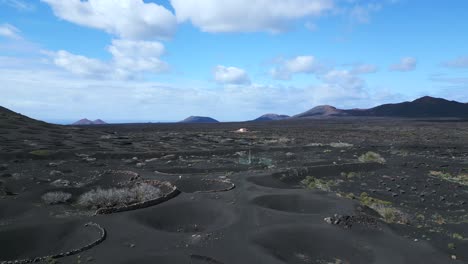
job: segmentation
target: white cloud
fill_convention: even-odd
[[[85,77],[129,79],[137,77],[144,73],[159,73],[167,71],[169,66],[159,58],[164,54],[164,47],[161,43],[152,41],[113,40],[111,45],[107,48],[113,57],[111,61],[106,62],[80,55],[76,55],[63,50],[55,52],[44,52],[52,58],[54,64],[74,74]]]
[[[0,66],[0,105],[4,106],[39,119],[67,119],[71,122],[84,117],[96,119],[101,118],[107,121],[148,121],[167,120],[178,121],[190,115],[206,115],[225,121],[229,120],[234,121],[248,120],[269,112],[283,113],[291,115],[297,114],[320,104],[330,104],[340,108],[369,107],[388,101],[389,95],[381,96],[368,89],[363,81],[346,71],[334,70],[325,73],[321,84],[302,87],[254,84],[236,85],[225,85],[212,90],[209,83],[201,83],[185,80],[185,84],[175,83],[168,84],[151,81],[131,80],[124,81],[109,79],[77,77],[67,72],[30,62],[20,69]]]
[[[7,23],[0,25],[0,36],[11,39],[21,39],[20,32],[20,30],[13,26]]]
[[[142,0],[122,0],[118,1],[110,0],[90,0],[86,1],[76,0],[41,0],[51,6],[55,15],[60,18],[76,24],[93,28],[104,30],[110,34],[129,39],[166,39],[171,37],[175,31],[177,24],[175,16],[168,10],[162,6],[154,3],[147,3]]]
[[[411,57],[404,57],[406,58],[402,58],[400,62],[396,64],[394,64],[390,66],[390,70],[395,71],[397,71],[406,72],[415,70],[417,65],[417,61],[415,58]]]
[[[19,0],[0,0],[0,4],[3,4],[11,7],[16,9],[20,11],[32,11],[35,9],[34,5],[25,1]]]
[[[443,63],[442,65],[446,67],[453,68],[468,68],[468,56],[462,56],[460,57],[459,57],[449,61]]]
[[[318,61],[314,56],[298,56],[287,60],[281,61],[279,65],[271,70],[270,73],[273,78],[279,80],[290,80],[293,74],[306,73],[317,73],[323,71],[326,67]]]
[[[371,14],[379,11],[383,8],[381,4],[373,3],[369,3],[365,5],[357,5],[351,8],[349,12],[349,16],[352,21],[355,22],[365,24],[365,23],[369,23],[371,18]]]
[[[169,67],[167,63],[163,62],[160,58],[165,52],[164,46],[161,43],[152,41],[140,41],[118,40],[113,40],[111,45],[108,49],[113,56],[113,61],[115,69],[118,75],[124,78],[127,78],[131,76],[135,73],[144,72],[148,72],[159,73],[167,71]]]
[[[359,65],[354,65],[350,72],[354,74],[363,74],[374,73],[378,71],[378,67],[376,65],[368,64],[357,64]]]
[[[95,59],[88,58],[84,56],[72,54],[63,50],[51,53],[47,53],[52,56],[54,64],[67,70],[77,75],[84,76],[99,76],[102,74],[107,74],[110,69],[107,64]]]
[[[346,70],[331,70],[325,74],[318,77],[325,83],[336,87],[342,88],[344,90],[350,89],[348,90],[352,91],[361,90],[365,85],[365,81],[360,78],[354,75],[348,71]]]
[[[237,84],[235,85],[244,84],[250,84],[251,82],[249,77],[246,71],[242,69],[234,67],[228,67],[220,65],[219,65],[215,67],[214,74],[214,78],[216,82],[223,84]]]
[[[171,3],[175,10],[179,22],[189,21],[197,27],[206,32],[255,32],[259,31],[276,33],[284,31],[288,28],[288,24],[293,20],[306,17],[318,16],[333,8],[333,0],[258,0],[254,1],[246,0],[171,0]]]

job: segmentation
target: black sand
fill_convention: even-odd
[[[67,250],[92,241],[96,233],[82,227],[85,222],[94,221],[106,229],[107,237],[104,242],[77,255],[56,259],[61,263],[213,263],[356,263],[360,264],[375,263],[468,263],[468,245],[468,187],[460,182],[454,182],[430,171],[460,176],[468,172],[468,123],[406,120],[381,120],[343,119],[256,123],[139,125],[112,125],[79,128],[54,126],[11,116],[3,117],[0,128],[1,171],[0,180],[0,261],[42,256]],[[162,204],[133,211],[97,216],[76,206],[77,196],[96,187],[111,188],[128,179],[123,171],[133,172],[142,178],[171,182],[180,187],[182,194]],[[385,222],[378,213],[360,203],[359,197],[364,192],[405,213],[409,219],[407,224]],[[51,191],[64,191],[72,194],[72,199],[67,204],[45,205],[40,196]],[[331,183],[327,191],[306,189],[301,181],[309,176]],[[369,151],[377,152],[387,160],[385,164],[360,164],[357,157]],[[329,224],[323,219],[334,215],[354,217],[351,226]],[[330,147],[330,142],[346,142],[354,145],[350,147]],[[241,127],[248,127],[250,133],[231,133]]]

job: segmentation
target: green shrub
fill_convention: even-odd
[[[355,145],[343,142],[332,142],[334,143],[330,143],[330,146],[334,148],[349,148],[354,146]]]
[[[465,173],[457,175],[452,175],[452,174],[440,171],[430,171],[429,174],[431,176],[440,178],[440,179],[452,182],[459,184],[468,186],[468,174]]]
[[[330,191],[332,187],[337,185],[337,183],[332,180],[325,180],[316,178],[312,176],[308,176],[303,180],[300,182],[305,185],[307,188],[312,189],[317,189],[325,191]]]
[[[368,163],[372,162],[377,163],[385,163],[386,161],[380,154],[370,151],[362,155],[358,158],[359,161],[363,163]]]
[[[40,156],[48,156],[52,154],[53,153],[49,150],[36,150],[29,152],[31,155]]]

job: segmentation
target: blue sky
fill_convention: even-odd
[[[176,121],[191,115],[206,115],[225,121],[248,120],[265,113],[296,114],[318,105],[329,104],[341,108],[370,107],[383,103],[411,100],[424,95],[429,95],[468,102],[468,17],[464,12],[468,7],[467,1],[435,1],[407,0],[257,0],[177,0],[155,1],[129,0],[116,1],[108,0],[69,1],[53,0],[34,1],[16,0],[0,0],[0,105],[36,118],[49,121],[73,120],[85,117],[92,119],[100,118],[110,122],[127,121]]]

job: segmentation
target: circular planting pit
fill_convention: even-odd
[[[360,244],[350,233],[337,228],[329,227],[293,226],[295,227],[283,227],[264,231],[255,236],[252,241],[274,257],[286,263],[294,264],[295,263],[301,264],[306,263],[320,264],[325,263],[352,263],[367,264],[374,263],[374,256],[372,251],[366,246]]]
[[[220,192],[232,190],[236,186],[228,180],[211,179],[199,178],[192,177],[190,178],[183,178],[176,181],[175,184],[180,191],[187,193],[212,192]]]
[[[152,264],[156,263],[161,264],[185,264],[189,263],[194,264],[223,264],[223,263],[211,257],[200,255],[194,254],[189,255],[167,255],[149,256],[130,260],[123,263],[127,264],[131,264],[135,263],[144,264]]]
[[[134,215],[137,221],[144,225],[154,229],[167,232],[184,233],[191,233],[208,232],[224,228],[233,222],[234,216],[232,212],[226,208],[226,204],[220,204],[215,202],[207,201],[204,203],[192,203],[188,202],[164,204],[159,207],[149,210],[144,210]]]
[[[335,209],[336,207],[333,201],[326,197],[316,196],[312,197],[295,194],[290,194],[286,195],[270,195],[260,196],[253,199],[251,202],[261,207],[267,208],[280,211],[295,213],[310,214],[314,214],[318,213],[325,212],[331,208]]]
[[[52,223],[36,225],[20,226],[14,226],[0,229],[0,263],[30,263],[34,260],[44,260],[50,258],[57,258],[76,254],[88,249],[98,244],[104,240],[106,235],[105,230],[98,225],[93,223],[84,224],[73,221],[67,221],[69,222]]]
[[[168,182],[162,182],[155,180],[145,180],[141,181],[135,184],[142,183],[151,185],[158,188],[161,192],[161,196],[156,198],[143,201],[131,204],[120,206],[100,208],[95,212],[96,215],[101,214],[108,214],[127,211],[135,210],[144,208],[160,204],[169,200],[175,197],[181,193],[175,186]]]
[[[254,176],[247,178],[248,181],[260,186],[279,189],[299,189],[300,187],[296,184],[289,184],[284,182],[279,179],[274,177],[271,175],[264,175],[260,176]]]
[[[4,200],[0,200],[0,222],[5,220],[9,220],[18,218],[28,214],[29,211],[34,209],[34,206],[29,204],[19,203],[18,202],[14,203]]]
[[[98,186],[102,188],[110,188],[115,187],[124,186],[132,182],[140,179],[140,177],[138,173],[132,171],[116,170],[108,170],[98,175],[97,180],[90,185],[94,186]]]

